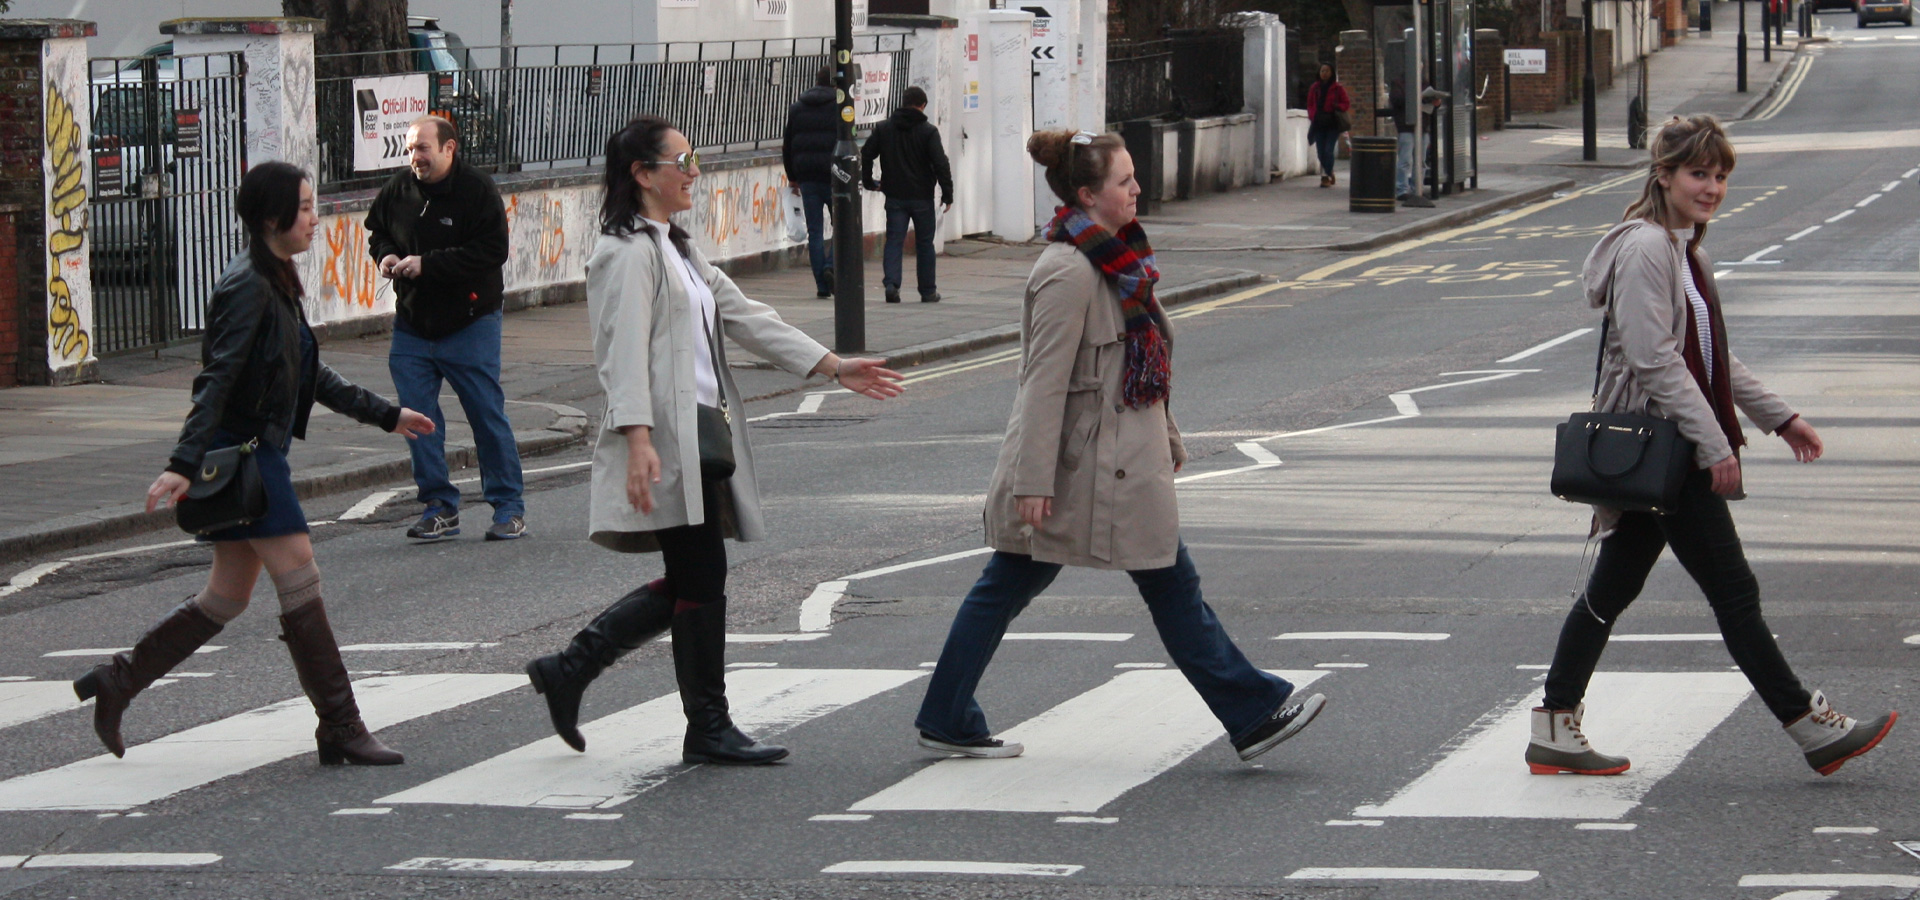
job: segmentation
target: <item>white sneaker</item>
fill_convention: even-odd
[[[917,742],[922,747],[940,752],[980,759],[996,759],[1017,757],[1023,753],[1025,747],[1017,742],[1011,743],[989,737],[965,743],[957,743],[940,740],[922,732],[919,736]]]
[[[1809,765],[1823,776],[1831,774],[1849,760],[1873,749],[1886,735],[1898,719],[1898,712],[1891,712],[1869,723],[1861,723],[1832,709],[1822,691],[1814,691],[1808,712],[1782,727],[1799,745]]]

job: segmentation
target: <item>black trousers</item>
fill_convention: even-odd
[[[1806,713],[1812,700],[1783,657],[1761,613],[1758,583],[1746,560],[1725,499],[1711,491],[1710,472],[1695,471],[1686,481],[1677,512],[1663,516],[1638,512],[1624,514],[1615,532],[1604,540],[1583,596],[1575,603],[1564,624],[1546,683],[1545,706],[1550,709],[1573,709],[1582,699],[1616,620],[1640,594],[1648,574],[1664,549],[1668,547],[1707,597],[1729,653],[1775,717],[1785,724]]]
[[[722,498],[726,489],[724,484],[704,482],[702,488],[705,517],[703,524],[671,527],[654,532],[662,550],[665,580],[669,591],[679,603],[701,605],[724,600],[727,562],[721,519]]]

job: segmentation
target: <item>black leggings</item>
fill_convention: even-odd
[[[655,532],[662,554],[668,591],[682,604],[703,605],[724,600],[727,563],[721,520],[722,496],[727,489],[723,483],[703,482],[702,488],[705,519],[702,524],[671,527]]]
[[[1616,531],[1604,540],[1583,598],[1577,601],[1565,621],[1546,683],[1545,704],[1548,709],[1573,709],[1582,699],[1617,618],[1636,599],[1663,549],[1667,546],[1707,596],[1728,651],[1773,714],[1784,724],[1808,712],[1811,697],[1786,662],[1761,614],[1758,583],[1745,558],[1725,498],[1712,493],[1710,472],[1696,471],[1686,481],[1677,512],[1663,516],[1639,512],[1623,514]]]

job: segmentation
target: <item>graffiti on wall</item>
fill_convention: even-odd
[[[55,44],[74,43],[83,54],[84,42],[49,41],[47,45],[45,123],[46,243],[48,258],[48,361],[50,371],[85,362],[90,354],[91,284],[86,255],[88,204],[85,179],[87,163],[84,123],[61,88],[63,84],[85,88],[85,79],[64,77],[72,67],[71,53],[56,53]]]
[[[703,174],[694,184],[695,199],[693,209],[689,211],[689,230],[701,241],[702,249],[713,257],[732,255],[731,249],[750,244],[755,250],[788,245],[785,239],[784,198],[789,186],[784,173],[779,167],[754,167]]]
[[[348,317],[365,315],[392,308],[390,283],[380,276],[368,250],[368,233],[363,214],[330,217],[321,224],[320,301],[329,312],[337,308]]]
[[[585,266],[591,254],[598,227],[599,188],[585,186],[511,193],[504,198],[509,230],[509,258],[503,274],[507,291],[584,280]]]

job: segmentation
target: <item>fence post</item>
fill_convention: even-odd
[[[12,99],[0,116],[0,205],[14,205],[14,240],[0,252],[11,255],[17,288],[12,329],[16,343],[0,349],[0,359],[13,356],[13,371],[1,377],[20,384],[63,385],[93,380],[96,365],[90,260],[91,243],[88,238],[91,116],[86,38],[95,34],[94,22],[66,19],[0,20],[0,66],[14,75],[5,85]]]
[[[293,164],[318,179],[318,133],[316,120],[314,35],[325,29],[322,19],[265,17],[257,18],[185,18],[162,22],[160,32],[173,36],[175,55],[241,52],[246,66],[246,149],[248,165],[277,159]]]
[[[1281,75],[1284,55],[1285,28],[1276,14],[1264,12],[1241,12],[1234,15],[1234,23],[1243,30],[1243,103],[1256,117],[1256,123],[1251,184],[1268,184],[1278,161],[1278,146],[1285,108]]]

